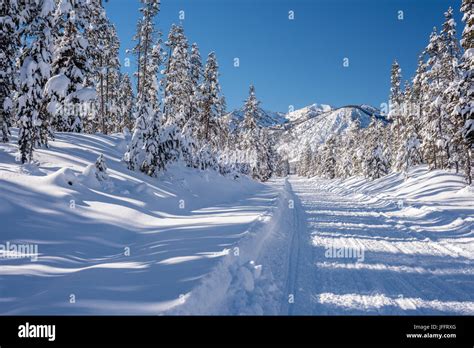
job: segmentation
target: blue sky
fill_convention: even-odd
[[[404,78],[410,78],[416,69],[417,57],[428,41],[433,26],[441,27],[444,18],[443,14],[451,4],[454,9],[459,35],[462,31],[463,25],[459,11],[461,0],[162,0],[161,10],[156,19],[157,28],[166,36],[172,23],[180,23],[179,12],[184,11],[185,19],[182,23],[189,41],[198,43],[204,58],[211,50],[216,52],[220,68],[222,89],[227,101],[229,110],[240,107],[247,95],[249,85],[253,83],[264,108],[276,111],[287,111],[290,105],[299,108],[316,102],[340,106],[348,104],[370,104],[378,106],[387,100],[390,80],[390,67],[394,59],[399,60]],[[123,63],[126,56],[126,49],[133,47],[132,39],[139,16],[139,0],[110,0],[106,5],[107,15],[116,25],[121,41],[121,58]],[[234,67],[234,58],[240,58],[240,67]],[[132,74],[134,65],[122,68]],[[344,58],[349,58],[349,67],[343,67]],[[289,19],[289,11],[294,11],[294,20]],[[403,11],[403,20],[398,19],[399,11]]]

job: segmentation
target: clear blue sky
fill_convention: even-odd
[[[314,103],[324,103],[336,106],[367,103],[377,106],[386,101],[389,89],[390,67],[394,59],[399,60],[404,78],[411,78],[416,68],[418,54],[426,46],[433,26],[441,27],[444,18],[443,14],[451,4],[454,9],[459,36],[463,28],[459,11],[461,0],[162,0],[161,10],[156,20],[157,28],[163,32],[165,39],[172,23],[179,23],[179,10],[185,10],[185,19],[182,23],[189,41],[198,43],[204,59],[211,50],[216,52],[220,68],[222,89],[227,100],[229,110],[240,107],[248,92],[248,85],[253,83],[264,108],[275,111],[287,111],[290,104],[298,108]],[[123,62],[126,56],[126,49],[131,48],[139,12],[139,0],[110,0],[106,5],[107,15],[116,25],[121,41],[121,57]],[[236,57],[240,58],[240,67],[235,68],[233,64]],[[289,10],[294,11],[294,20],[287,19]],[[343,67],[343,58],[349,58],[349,67]],[[397,19],[399,10],[403,11],[404,20]],[[124,71],[133,73],[133,65],[129,68],[123,67]]]

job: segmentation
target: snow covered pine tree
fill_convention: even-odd
[[[50,100],[48,110],[54,117],[53,127],[58,131],[82,132],[84,127],[83,120],[85,104],[96,98],[95,88],[86,85],[86,76],[91,73],[91,65],[87,55],[88,42],[84,34],[84,28],[88,26],[87,16],[87,3],[83,1],[61,0],[55,15],[57,23],[64,26],[62,35],[58,35],[55,57],[52,64],[52,76],[46,85],[46,92]]]
[[[46,101],[44,95],[44,88],[51,75],[52,47],[52,29],[53,21],[51,15],[55,7],[54,0],[42,0],[37,3],[29,2],[24,5],[30,6],[24,9],[23,13],[28,13],[28,19],[23,32],[25,36],[24,42],[30,42],[29,46],[23,48],[23,54],[20,58],[21,64],[19,79],[19,89],[16,108],[18,115],[19,132],[18,139],[22,164],[32,160],[34,147],[40,145],[47,145],[48,136],[51,132],[50,127],[50,117],[46,110]]]
[[[15,89],[15,63],[17,56],[18,48],[20,44],[18,31],[18,27],[20,20],[20,15],[17,0],[2,0],[0,8],[0,98],[0,141],[7,142],[10,134],[9,127],[11,127],[13,120],[12,111],[13,113],[13,93]]]

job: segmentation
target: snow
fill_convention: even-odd
[[[41,11],[40,16],[45,17],[51,14],[55,9],[55,4],[54,0],[43,0],[42,7]]]
[[[283,131],[276,131],[278,152],[286,154],[291,162],[299,160],[302,153],[301,149],[304,149],[306,144],[310,144],[313,151],[321,145],[333,134],[340,134],[345,132],[355,120],[359,121],[362,128],[367,127],[370,123],[372,117],[355,107],[345,107],[323,112],[322,109],[315,109],[311,106],[294,112],[301,114],[296,118],[300,121],[295,122],[292,126]]]
[[[323,104],[319,104],[315,103],[306,107],[292,111],[286,114],[286,118],[291,122],[301,121],[312,118],[320,114],[331,111],[333,108],[329,105]]]
[[[354,294],[348,294],[340,295],[329,293],[324,293],[318,296],[317,301],[324,305],[340,307],[350,309],[356,309],[362,311],[379,311],[386,307],[395,310],[409,311],[419,309],[436,312],[453,312],[468,315],[474,313],[474,302],[467,303],[455,301],[450,301],[444,302],[435,300],[429,301],[419,298],[389,297],[383,294],[364,295]]]
[[[0,243],[33,243],[38,245],[38,260],[33,262],[29,259],[0,259],[0,314],[159,314],[179,304],[226,255],[225,250],[230,249],[251,232],[251,226],[259,222],[261,217],[271,211],[278,193],[276,189],[242,178],[237,180],[221,176],[211,171],[202,172],[177,165],[157,179],[127,170],[121,158],[120,144],[128,140],[120,133],[111,136],[58,133],[55,141],[50,141],[50,149],[38,149],[35,154],[39,165],[32,164],[24,166],[15,161],[17,131],[13,129],[14,137],[10,143],[0,145],[0,214],[3,226]],[[104,153],[109,178],[105,184],[96,180],[94,165],[98,156]],[[76,303],[69,303],[71,293],[75,295]],[[251,281],[247,274],[247,288],[251,288]]]
[[[280,112],[275,112],[266,110],[259,108],[260,116],[257,120],[257,124],[262,127],[266,127],[279,126],[288,122],[288,121],[284,114]],[[238,124],[243,121],[244,117],[244,112],[241,108],[240,110],[235,110],[231,112],[224,116],[224,118],[230,126],[230,130],[235,130]]]
[[[37,66],[36,62],[30,57],[28,56],[24,61],[20,70],[20,80],[27,86],[33,86],[35,82],[32,78],[34,75],[34,71],[36,70]]]
[[[87,88],[83,88],[73,93],[71,96],[77,98],[79,101],[84,102],[90,101],[96,99],[97,97],[97,93],[95,89],[96,88],[91,88],[85,87]]]
[[[15,159],[17,130],[13,128],[13,140],[0,146],[0,215],[2,223],[0,245],[25,243],[39,246],[36,258],[0,258],[0,313],[9,315],[40,314],[218,314],[253,315],[416,314],[474,314],[474,234],[474,189],[465,185],[461,176],[447,171],[429,171],[423,166],[414,168],[407,175],[391,174],[373,181],[358,177],[330,180],[292,176],[262,184],[243,177],[236,180],[210,171],[199,171],[174,164],[156,179],[127,169],[121,158],[130,134],[99,135],[59,133],[48,149],[38,149],[35,154],[36,163],[21,166]],[[98,181],[96,162],[101,153],[105,159],[107,176]]]
[[[466,50],[465,51],[463,55],[463,58],[467,61],[468,61],[474,57],[474,48],[470,48]]]
[[[3,109],[6,110],[11,110],[13,106],[13,103],[11,98],[5,98],[3,105]]]
[[[198,314],[202,315],[217,314],[247,315],[280,314],[282,304],[282,300],[285,296],[286,271],[290,250],[288,246],[289,231],[292,229],[293,219],[287,208],[290,197],[286,185],[282,185],[282,181],[278,180],[271,185],[280,193],[272,210],[262,215],[245,231],[246,235],[236,246],[228,250],[225,257],[214,270],[205,277],[200,285],[192,291],[187,301],[181,306],[172,309],[168,314]]]
[[[374,181],[358,178],[344,180],[326,180],[291,177],[285,182],[275,180],[269,184],[283,189],[278,204],[265,225],[255,226],[256,236],[240,243],[242,257],[227,256],[215,270],[203,280],[202,284],[191,293],[185,304],[174,308],[170,314],[222,314],[359,315],[363,314],[416,315],[451,314],[468,315],[474,314],[474,287],[471,281],[474,270],[474,236],[471,231],[474,220],[474,190],[465,186],[461,176],[443,171],[430,172],[423,165],[410,172],[408,179],[397,173]],[[357,252],[347,253],[341,258],[326,255],[329,247],[348,251],[361,250],[364,258],[357,258]],[[258,275],[252,274],[250,265],[259,265]],[[290,208],[289,202],[294,202],[294,207]]]
[[[102,187],[102,188],[111,190],[114,188],[113,183],[108,180],[102,180],[103,174],[99,173],[95,164],[91,164],[86,166],[82,173],[78,176],[82,183],[86,186],[92,188],[98,188]]]
[[[417,315],[449,314],[470,315],[474,314],[474,287],[471,280],[474,272],[474,237],[472,229],[474,218],[474,191],[466,186],[461,176],[447,171],[428,171],[426,167],[420,166],[410,171],[406,180],[402,174],[394,174],[372,181],[361,178],[340,179],[332,180],[292,178],[290,182],[296,195],[300,197],[305,220],[309,221],[306,232],[311,246],[303,245],[302,249],[310,250],[313,259],[311,267],[305,266],[298,273],[297,287],[302,288],[300,296],[312,300],[295,303],[295,314],[413,314]],[[363,251],[364,257],[362,263],[354,257],[328,258],[324,254],[328,248]]]
[[[67,93],[67,88],[70,83],[70,79],[66,76],[64,74],[60,74],[54,76],[49,79],[45,86],[45,93],[49,95],[53,94],[57,94],[59,96],[65,97]]]

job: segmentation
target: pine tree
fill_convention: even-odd
[[[107,171],[107,166],[103,154],[100,154],[95,163],[96,172],[95,170],[96,177],[98,181],[105,181],[109,179],[109,177]]]
[[[193,43],[191,47],[190,62],[190,69],[191,81],[194,88],[196,89],[199,87],[201,79],[203,72],[203,68],[202,61],[199,49],[197,43]]]
[[[459,70],[459,79],[452,82],[450,86],[445,92],[445,96],[448,101],[447,108],[450,112],[450,119],[452,127],[452,137],[451,142],[454,152],[454,156],[453,160],[456,170],[463,166],[467,183],[472,184],[472,149],[474,142],[474,72],[474,5],[474,1],[470,0],[464,0],[460,9],[464,13],[463,20],[466,23],[462,36],[461,44],[465,51],[458,66]]]
[[[168,153],[163,155],[169,161],[174,161],[182,158],[186,161],[188,165],[192,165],[191,161],[192,157],[191,141],[188,141],[188,134],[183,134],[185,124],[190,118],[192,94],[192,90],[188,49],[188,44],[182,27],[173,25],[171,29],[166,44],[170,51],[164,72],[162,84],[164,92],[163,109],[162,133],[160,137],[164,144],[161,148]]]
[[[135,119],[136,119],[132,135],[127,151],[124,155],[124,160],[127,164],[127,167],[131,170],[138,170],[142,168],[142,164],[145,158],[145,144],[147,132],[147,120],[152,112],[150,111],[150,107],[139,103]]]
[[[120,121],[120,130],[122,131],[126,130],[131,131],[134,125],[133,110],[135,99],[130,79],[127,74],[121,74],[120,85],[118,96]]]
[[[424,163],[424,161],[421,147],[422,143],[422,139],[421,132],[422,126],[421,122],[422,117],[419,113],[418,105],[419,97],[413,87],[409,96],[412,106],[409,110],[406,129],[407,134],[405,138],[406,140],[406,147],[407,151],[406,164],[405,166],[407,170],[409,167],[418,165]]]
[[[97,120],[93,120],[93,128],[100,131],[105,134],[119,131],[119,100],[118,100],[120,76],[120,64],[118,56],[120,46],[115,27],[108,20],[105,16],[105,12],[103,11],[102,20],[97,23],[97,29],[93,30],[94,35],[89,35],[97,42],[93,45],[99,49],[94,49],[94,67],[92,70],[92,79],[98,92],[97,105],[99,116]]]
[[[20,15],[17,0],[2,0],[0,8],[0,98],[0,142],[8,142],[8,137],[10,134],[9,129],[12,125],[13,121],[12,111],[13,107],[13,92],[15,88],[15,61],[17,56],[17,52],[20,44],[18,32],[18,28],[20,19]]]
[[[194,167],[204,169],[208,161],[203,158],[211,156],[210,152],[212,152],[209,146],[198,139],[198,135],[200,127],[199,123],[201,112],[201,108],[202,96],[200,88],[203,75],[202,61],[197,43],[192,43],[191,52],[189,58],[189,82],[190,89],[189,96],[190,100],[189,105],[189,114],[187,119],[184,124],[181,134],[184,159],[187,164]],[[170,37],[176,38],[176,35],[170,33]],[[170,50],[173,44],[168,42]]]
[[[420,147],[421,145],[421,138],[419,133],[419,129],[417,113],[418,109],[413,109],[412,105],[416,105],[416,97],[415,93],[411,87],[408,84],[405,88],[404,98],[406,105],[403,111],[403,123],[401,135],[401,142],[397,154],[394,166],[397,170],[401,170],[406,173],[410,167],[417,165],[422,163],[422,159]]]
[[[422,133],[424,124],[425,116],[423,105],[425,98],[425,93],[427,93],[429,88],[426,76],[426,64],[423,58],[423,54],[420,54],[418,61],[417,69],[413,79],[410,100],[411,104],[410,110],[412,131],[413,131],[420,144],[420,148],[418,150],[418,154],[420,163],[425,163],[423,155],[423,138]]]
[[[86,6],[88,5],[81,1],[63,0],[56,14],[58,23],[64,23],[64,31],[56,45],[57,46],[55,56],[52,65],[52,72],[53,76],[48,82],[46,87],[48,96],[51,101],[48,110],[54,114],[55,118],[54,127],[59,131],[66,131],[81,132],[83,129],[83,118],[86,114],[83,109],[85,107],[85,103],[89,102],[95,98],[95,89],[91,86],[87,86],[86,76],[90,74],[91,68],[87,53],[88,42],[83,34],[84,28],[88,26],[86,14]]]
[[[84,35],[89,44],[86,49],[86,55],[91,61],[91,66],[84,79],[88,85],[94,85],[98,93],[98,97],[94,104],[95,107],[88,112],[84,120],[84,131],[91,133],[95,133],[98,131],[103,131],[105,119],[105,78],[104,78],[107,61],[105,57],[108,53],[108,46],[107,42],[109,32],[108,28],[110,24],[107,19],[101,0],[88,0],[88,6],[85,8],[86,12],[84,15],[89,23],[84,29]]]
[[[441,105],[441,99],[440,97],[443,92],[443,80],[441,72],[440,54],[442,45],[441,39],[435,27],[430,37],[430,41],[424,53],[428,58],[426,64],[426,70],[424,77],[423,85],[424,89],[422,107],[424,113],[423,122],[424,126],[422,132],[422,146],[423,156],[431,169],[436,168],[442,168],[443,164],[442,151],[444,146]]]
[[[289,175],[290,173],[290,164],[288,159],[287,154],[277,154],[277,162],[275,170],[275,175],[279,177],[285,177]]]
[[[211,52],[208,57],[204,71],[202,81],[199,87],[199,91],[195,94],[198,99],[197,122],[188,122],[195,130],[192,135],[200,148],[198,155],[202,167],[206,167],[211,164],[215,164],[213,159],[209,165],[202,157],[219,157],[218,153],[221,152],[226,143],[227,133],[227,129],[221,119],[225,111],[225,102],[221,92],[218,77],[218,66],[215,54]]]
[[[193,43],[191,48],[190,61],[190,74],[192,93],[192,97],[190,114],[190,118],[197,121],[200,115],[200,106],[202,101],[201,92],[201,83],[203,76],[203,68],[202,61],[199,49],[197,43]]]
[[[258,166],[257,171],[258,179],[263,182],[269,180],[272,176],[274,172],[275,164],[275,159],[276,155],[274,149],[274,145],[272,142],[267,130],[263,128],[260,133],[261,138],[260,141],[261,146],[257,154],[257,160]]]
[[[336,136],[332,134],[321,148],[319,156],[320,156],[321,160],[319,171],[319,174],[328,179],[332,179],[336,177],[336,163],[337,159],[336,154]]]
[[[260,106],[259,108],[260,103],[256,97],[255,92],[255,88],[252,84],[249,89],[249,96],[244,105],[243,109],[244,113],[244,117],[243,121],[242,130],[246,132],[256,132],[259,127],[257,123],[257,120],[260,114]]]
[[[50,122],[49,115],[46,111],[46,102],[44,96],[44,88],[51,75],[52,45],[51,38],[52,18],[51,14],[54,10],[54,0],[43,0],[38,3],[29,3],[31,7],[25,10],[29,11],[32,20],[29,22],[24,31],[26,37],[24,42],[31,42],[30,46],[24,49],[21,59],[21,66],[19,80],[19,86],[20,88],[17,99],[17,106],[19,129],[19,146],[22,164],[23,163],[32,161],[33,151],[34,147],[38,145],[47,145],[47,138],[51,131],[49,127]]]
[[[313,150],[313,156],[311,164],[312,171],[311,175],[314,176],[318,176],[322,177],[324,174],[324,167],[323,169],[322,161],[321,152],[324,146],[324,144],[323,144]]]
[[[402,104],[399,109],[398,122],[398,143],[396,148],[390,146],[389,155],[389,159],[393,165],[393,169],[397,171],[401,170],[404,162],[403,158],[406,151],[406,145],[407,129],[410,110],[411,87],[409,82],[405,80],[405,85],[402,94]],[[394,129],[392,128],[389,133],[389,137],[393,135]]]
[[[143,107],[145,122],[147,126],[147,130],[144,136],[145,142],[144,146],[145,156],[144,161],[141,165],[141,170],[151,176],[156,176],[158,172],[164,170],[167,163],[172,160],[178,158],[177,149],[178,144],[173,136],[175,134],[175,129],[173,125],[164,125],[163,114],[160,107],[160,102],[158,98],[158,92],[159,88],[157,78],[159,68],[162,63],[162,52],[161,41],[159,38],[158,41],[151,50],[150,55],[147,56],[149,60],[144,69],[147,72],[148,78],[142,78],[142,89],[141,96],[139,100],[139,107]]]
[[[102,0],[88,0],[87,13],[87,19],[90,24],[85,30],[84,34],[89,43],[87,50],[87,55],[92,58],[92,67],[90,72],[86,78],[87,82],[95,86],[98,93],[95,110],[91,110],[90,117],[87,121],[89,130],[92,132],[100,131],[105,134],[112,132],[117,132],[120,130],[119,119],[119,103],[118,96],[119,92],[120,72],[119,51],[120,45],[117,33],[115,27],[107,17],[102,4]]]
[[[155,30],[154,19],[157,15],[160,9],[160,0],[140,0],[142,4],[140,11],[142,16],[137,25],[137,32],[134,39],[137,43],[132,52],[136,55],[137,65],[137,70],[136,74],[137,82],[137,98],[138,102],[144,100],[148,103],[152,103],[151,107],[156,109],[156,103],[158,88],[156,81],[158,70],[162,62],[160,33]]]
[[[460,94],[459,113],[464,119],[463,135],[467,145],[472,150],[474,143],[474,75],[474,0],[463,0],[461,10],[464,14],[462,19],[465,23],[465,27],[462,34],[461,44],[465,51],[461,68],[463,71],[463,77],[461,81]],[[473,154],[470,149],[468,159]],[[469,181],[470,179],[470,168],[469,170]]]
[[[360,174],[361,172],[360,166],[361,160],[359,153],[359,149],[361,140],[359,135],[360,131],[360,121],[357,119],[352,122],[343,138],[341,146],[341,152],[338,163],[339,163],[337,173],[338,171],[339,175],[346,178],[351,176]]]
[[[159,171],[164,169],[167,161],[171,159],[175,145],[174,139],[170,139],[170,133],[175,131],[163,126],[163,119],[158,97],[159,85],[157,80],[159,69],[163,62],[163,52],[161,42],[160,33],[155,30],[154,23],[154,18],[159,13],[160,0],[141,0],[142,4],[140,11],[143,16],[137,24],[137,33],[134,38],[138,42],[133,50],[137,58],[137,101],[134,130],[124,159],[129,169],[134,170],[140,170],[151,176],[155,176]]]
[[[255,89],[252,84],[249,89],[249,96],[246,101],[243,108],[244,114],[244,119],[239,131],[241,139],[239,146],[241,155],[241,161],[242,165],[240,171],[245,174],[249,175],[253,178],[262,181],[266,181],[271,175],[273,171],[272,164],[272,145],[264,131],[262,131],[256,120],[259,118],[260,114],[259,102],[255,94]]]
[[[390,100],[389,98],[390,106],[390,110],[393,111],[393,117],[389,112],[389,118],[396,117],[400,107],[403,100],[403,94],[401,88],[401,69],[397,61],[392,64],[391,73],[391,77]]]
[[[255,89],[253,85],[251,85],[249,91],[249,96],[245,103],[243,108],[244,112],[244,118],[243,123],[239,131],[241,134],[241,138],[240,147],[242,155],[242,172],[248,175],[252,175],[252,172],[256,172],[257,160],[258,142],[260,130],[256,122],[256,118],[259,112],[259,102],[255,95]]]
[[[169,34],[167,44],[171,53],[168,60],[165,75],[164,90],[165,94],[164,103],[164,111],[165,119],[167,124],[174,124],[181,131],[191,115],[192,87],[190,69],[190,63],[188,49],[188,43],[181,26],[173,25]]]
[[[438,35],[435,28],[430,38],[430,42],[425,51],[428,57],[425,75],[427,88],[424,97],[423,109],[426,114],[424,118],[423,141],[424,158],[428,161],[430,168],[446,168],[451,167],[453,160],[451,155],[452,139],[454,131],[454,126],[450,115],[449,104],[449,97],[447,97],[446,91],[454,81],[459,78],[458,62],[459,54],[459,48],[455,37],[456,35],[455,23],[452,14],[452,10],[450,7],[445,14],[445,21],[440,34]]]
[[[385,146],[383,136],[384,129],[381,121],[379,121],[373,118],[368,128],[364,131],[366,140],[364,145],[365,149],[364,163],[363,165],[364,175],[369,178],[374,179],[379,178],[385,175],[389,172],[389,163],[385,154]]]
[[[112,131],[116,133],[121,131],[120,124],[120,117],[121,119],[120,110],[119,92],[120,82],[120,72],[119,51],[120,45],[115,26],[111,25],[109,27],[109,38],[107,41],[108,45],[107,56],[108,65],[105,70],[106,92],[106,119],[109,121],[103,123],[107,126],[102,130],[106,134]]]
[[[443,168],[451,168],[453,164],[458,168],[458,151],[456,143],[453,140],[456,135],[456,127],[455,120],[451,117],[452,112],[450,102],[451,98],[447,92],[452,86],[452,84],[457,82],[460,78],[460,72],[458,67],[458,63],[460,58],[460,48],[456,36],[456,24],[453,18],[453,10],[450,6],[448,10],[445,14],[445,21],[440,35],[442,44],[440,51],[441,76],[443,81],[443,90],[439,98],[441,99],[440,105],[441,115],[440,125],[442,128],[441,133],[443,134],[445,163]]]
[[[178,157],[176,146],[169,137],[170,132],[166,132],[166,127],[163,131],[162,127],[163,121],[161,111],[159,111],[154,114],[150,114],[147,124],[149,129],[145,135],[145,142],[144,146],[145,152],[145,158],[141,165],[141,171],[150,176],[155,176],[166,168],[167,163]]]
[[[219,132],[220,129],[218,120],[223,115],[224,111],[223,100],[221,94],[218,78],[218,66],[215,54],[216,53],[212,52],[209,55],[206,63],[202,85],[200,86],[201,100],[200,106],[201,112],[199,123],[199,128],[197,136],[200,141],[211,142],[214,146],[218,146],[217,142],[220,135]]]
[[[314,175],[313,161],[313,152],[309,143],[307,142],[304,147],[304,151],[298,165],[298,175],[308,177],[310,177]]]
[[[453,10],[450,6],[444,14],[445,18],[440,35],[441,40],[443,44],[442,46],[441,55],[442,55],[441,60],[443,72],[443,78],[447,79],[452,81],[459,77],[458,64],[460,56],[460,49],[459,44],[457,40],[456,33],[456,23],[453,17]]]
[[[400,148],[402,128],[403,126],[402,112],[403,106],[403,93],[401,89],[401,69],[397,61],[392,64],[391,75],[391,85],[389,102],[390,106],[390,110],[388,114],[388,118],[391,122],[391,137],[390,141],[391,153],[396,154],[399,148]]]

